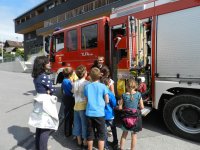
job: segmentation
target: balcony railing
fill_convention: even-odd
[[[114,2],[119,1],[120,0],[96,0],[94,1],[89,3],[76,8],[64,13],[60,15],[45,21],[44,22],[44,27],[48,27],[63,21],[67,20],[71,18],[79,15],[96,9],[107,5]]]

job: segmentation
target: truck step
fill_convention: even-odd
[[[145,116],[151,112],[152,108],[147,106],[145,106],[144,109],[141,110],[142,116]]]

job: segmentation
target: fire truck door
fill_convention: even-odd
[[[122,57],[126,57],[127,55],[126,50],[125,52],[126,46],[127,45],[121,44],[120,46],[120,42],[123,36],[124,38],[126,35],[126,24],[117,24],[119,25],[112,26],[110,29],[110,39],[111,43],[110,48],[111,52],[110,50],[110,66],[112,74],[112,78],[115,82],[115,88],[117,87],[118,75],[118,65]],[[120,48],[122,47],[124,47],[122,51]],[[117,89],[114,90],[117,91]],[[119,49],[121,50],[118,50]]]

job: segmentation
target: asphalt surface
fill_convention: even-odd
[[[32,81],[31,75],[29,74],[0,71],[0,134],[0,150],[30,150],[34,149],[34,135],[35,129],[28,125],[28,118],[33,106],[32,104],[34,95],[36,94],[34,88]],[[200,143],[195,142],[186,140],[173,135],[169,131],[164,124],[162,118],[158,112],[154,110],[148,115],[143,119],[143,129],[138,135],[138,139],[137,143],[136,150],[200,150]],[[76,145],[76,142],[74,141],[72,136],[67,138],[64,136],[62,120],[61,119],[60,127],[58,131],[52,132],[49,140],[49,150],[66,150],[70,149],[74,150],[79,149]],[[130,149],[130,135],[129,133],[126,143],[126,149]],[[59,98],[60,98],[60,85],[56,85],[57,89],[57,94]],[[118,137],[120,140],[121,133],[121,129],[118,129]],[[60,99],[59,100],[57,105],[60,109]],[[109,138],[109,141],[112,141],[112,138]]]

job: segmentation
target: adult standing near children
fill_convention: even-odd
[[[108,88],[103,84],[99,82],[101,75],[101,73],[99,69],[95,67],[93,68],[92,68],[90,72],[90,76],[92,80],[92,82],[85,86],[84,93],[87,99],[86,114],[87,118],[87,122],[88,126],[87,131],[88,150],[92,150],[93,146],[93,141],[95,137],[94,132],[94,128],[97,128],[98,148],[99,150],[103,150],[104,149],[105,131],[105,117],[104,119],[105,113],[105,105],[110,102],[109,101],[108,92]]]
[[[98,56],[98,60],[97,58],[98,64],[98,68],[101,70],[102,67],[105,66],[104,61],[104,57],[102,56]]]
[[[50,68],[50,64],[48,58],[45,56],[38,56],[34,61],[32,73],[33,81],[37,95],[34,99],[34,107],[33,111],[30,116],[29,120],[29,124],[34,127],[36,127],[35,142],[36,150],[47,150],[47,146],[49,135],[51,129],[56,130],[57,130],[59,124],[58,115],[56,107],[57,97],[52,95],[55,93],[55,89],[53,86],[52,81],[51,81],[46,73]]]
[[[97,67],[97,68],[101,70],[102,67],[107,65],[104,64],[104,57],[102,56],[98,56],[97,60],[95,60],[93,66],[91,68]]]
[[[109,67],[108,66],[104,64],[104,57],[102,56],[98,56],[97,61],[96,59],[92,67],[91,68],[97,67],[101,72],[101,78],[105,78],[105,77],[110,79],[110,84],[108,85],[109,89],[114,93],[112,94],[115,94],[114,87],[114,82],[111,78],[110,76],[111,76]]]

